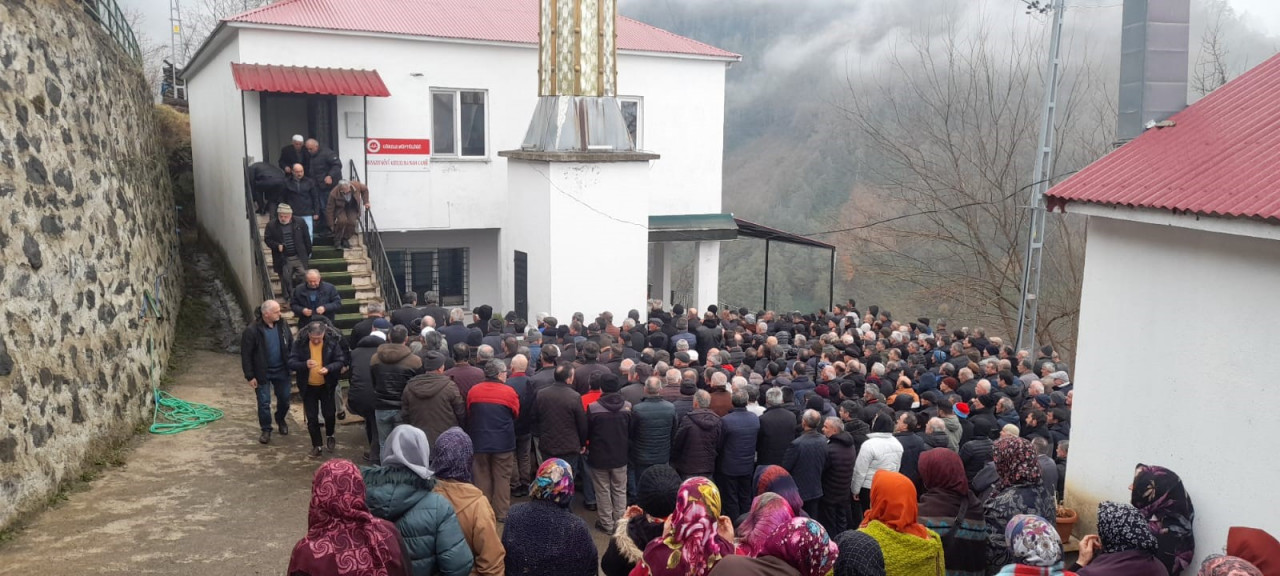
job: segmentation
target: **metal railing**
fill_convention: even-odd
[[[362,235],[369,260],[387,311],[398,309],[402,306],[400,288],[397,284],[378,228],[371,209],[365,209],[362,222]],[[348,173],[349,180],[353,182],[361,182],[353,160],[349,160]]]
[[[132,59],[139,64],[142,64],[142,55],[135,35],[130,26],[126,17],[115,0],[80,0],[84,7],[87,14],[97,22],[125,52]]]
[[[252,159],[247,157],[243,161],[244,165],[246,216],[250,228],[251,250],[258,273],[259,279],[259,287],[261,291],[262,301],[275,298],[274,290],[272,286],[271,273],[263,253],[264,241],[258,227],[258,221],[252,191],[252,180],[249,168]]]

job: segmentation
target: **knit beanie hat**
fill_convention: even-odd
[[[671,466],[663,464],[649,467],[639,478],[637,505],[651,517],[664,518],[670,515],[674,510],[676,502],[676,496],[682,481],[680,476]]]

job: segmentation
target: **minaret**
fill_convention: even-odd
[[[530,317],[539,311],[566,319],[575,311],[597,314],[608,309],[618,315],[632,309],[644,309],[647,292],[648,230],[651,164],[659,155],[635,150],[617,101],[616,0],[541,0],[537,105],[521,149],[498,152],[508,163],[508,204],[502,208],[507,215],[499,243],[502,264],[501,290],[511,309]]]
[[[526,151],[553,152],[634,152],[636,147],[630,138],[617,99],[617,63],[616,0],[540,0],[540,15],[538,85],[539,102],[521,148]]]

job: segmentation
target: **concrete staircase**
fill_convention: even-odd
[[[352,248],[344,250],[333,247],[331,236],[326,233],[315,237],[309,267],[320,271],[323,280],[335,285],[344,302],[342,308],[336,316],[336,325],[345,335],[349,335],[352,328],[363,318],[369,303],[384,303],[361,235],[357,234],[350,239]],[[283,317],[296,329],[293,313],[289,308],[289,295],[282,294],[279,279],[273,273],[272,283],[273,291],[282,307]],[[257,219],[260,233],[264,235],[268,217],[260,215]],[[271,262],[270,250],[264,245],[262,249],[267,262]]]

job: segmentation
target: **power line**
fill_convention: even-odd
[[[956,206],[918,212],[894,217],[878,221],[847,228],[815,232],[804,234],[798,236],[808,237],[854,231],[872,227],[912,217],[959,210],[972,207],[1005,202],[1022,192],[1033,186],[1062,178],[1076,173],[1078,170],[1058,174],[1051,178],[1039,181],[1026,185],[998,200],[988,201],[972,202]]]

